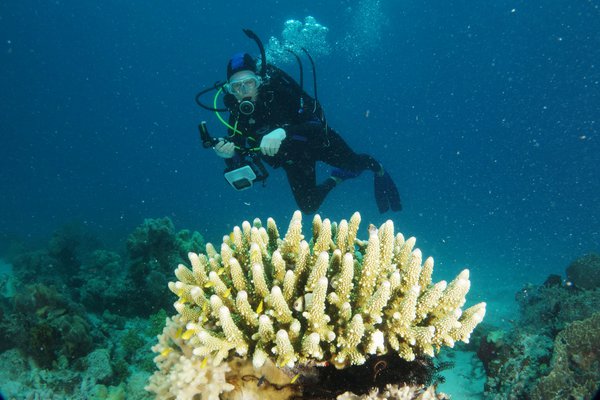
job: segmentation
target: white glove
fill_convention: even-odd
[[[235,152],[235,146],[233,142],[229,142],[225,141],[221,138],[220,140],[213,148],[215,152],[219,157],[226,158],[231,158],[234,156]]]
[[[276,155],[280,147],[282,142],[286,137],[286,131],[282,128],[278,128],[265,135],[262,139],[260,145],[260,149],[263,155],[273,156]]]

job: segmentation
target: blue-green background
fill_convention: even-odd
[[[339,1],[228,1],[26,1],[6,0],[0,4],[0,236],[5,242],[16,236],[42,240],[64,223],[81,222],[109,242],[121,242],[144,218],[170,216],[178,229],[195,229],[214,242],[244,219],[275,217],[283,227],[296,207],[282,172],[274,171],[266,187],[237,193],[222,178],[222,160],[200,146],[195,125],[205,119],[214,135],[224,133],[215,117],[194,105],[196,91],[223,78],[227,59],[237,51],[257,52],[254,43],[243,35],[241,28],[251,28],[267,43],[269,36],[280,36],[285,21],[310,15],[329,28],[330,55],[317,57],[319,92],[330,122],[356,150],[368,152],[382,161],[399,185],[405,209],[399,214],[378,215],[372,195],[372,178],[369,173],[334,190],[319,213],[336,221],[360,210],[364,228],[392,217],[398,230],[416,237],[425,255],[434,255],[441,274],[451,275],[466,266],[486,285],[501,281],[523,282],[543,280],[548,273],[562,274],[570,261],[590,251],[600,251],[600,136],[600,11],[596,1]],[[349,34],[361,38],[355,54],[340,45]],[[296,65],[283,65],[291,74],[298,74]]]

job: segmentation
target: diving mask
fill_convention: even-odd
[[[240,96],[244,96],[255,90],[262,84],[261,78],[253,74],[251,75],[242,77],[238,79],[233,80],[223,86],[227,92],[231,94]]]

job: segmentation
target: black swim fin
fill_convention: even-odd
[[[393,211],[400,211],[402,208],[399,192],[389,173],[386,170],[381,177],[376,172],[374,180],[374,191],[377,205],[380,213],[384,213],[390,209]]]

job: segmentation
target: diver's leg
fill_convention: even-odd
[[[400,211],[402,206],[398,190],[390,175],[379,162],[369,155],[355,153],[336,132],[331,129],[328,132],[330,145],[324,149],[319,159],[335,167],[342,168],[344,171],[334,170],[331,178],[337,184],[343,181],[345,176],[350,177],[357,176],[363,171],[368,169],[374,172],[374,194],[379,211],[383,213],[391,209],[393,211]]]
[[[322,123],[305,123],[301,129],[297,129],[293,132],[290,132],[290,138],[282,143],[278,155],[282,160],[307,159],[305,158],[321,161],[335,167],[341,168],[348,171],[359,173],[367,169],[377,173],[381,170],[381,166],[374,158],[367,154],[359,154],[353,151],[338,133],[329,127],[325,127]]]
[[[354,152],[338,133],[329,127],[327,137],[329,145],[321,148],[318,155],[318,159],[332,166],[344,169],[352,172],[359,173],[365,170],[370,170],[377,173],[382,170],[381,164],[371,156],[367,154],[361,154]]]
[[[336,186],[336,182],[332,179],[328,178],[322,183],[317,186],[316,181],[315,160],[304,160],[301,162],[295,162],[290,165],[286,165],[284,168],[286,172],[291,189],[295,199],[301,211],[310,214],[315,213],[319,208],[332,188]]]

